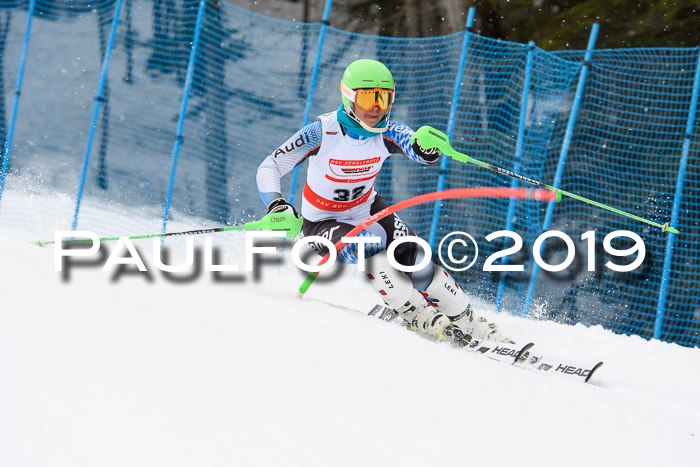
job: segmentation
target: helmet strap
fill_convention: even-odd
[[[386,122],[384,127],[381,128],[371,127],[365,123],[357,116],[352,108],[352,104],[349,104],[346,108],[346,114],[357,123],[364,129],[372,133],[379,134],[384,133],[388,128],[388,122],[389,116],[391,109],[388,110],[385,115],[384,118]]]

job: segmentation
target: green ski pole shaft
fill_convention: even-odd
[[[521,175],[511,171],[470,157],[453,150],[445,153],[454,159],[461,162],[469,162],[497,173],[512,177],[545,189],[553,190],[560,196],[564,196],[619,214],[661,229],[662,231],[666,231],[679,234],[678,230],[668,225],[669,223],[661,224],[598,202],[543,183]]]
[[[647,219],[604,204],[566,191],[543,183],[516,173],[512,171],[481,161],[456,151],[451,146],[447,135],[429,126],[422,126],[416,133],[411,141],[418,139],[423,147],[431,148],[435,147],[439,148],[442,153],[460,162],[473,164],[494,172],[524,181],[533,185],[556,192],[558,196],[566,196],[577,200],[636,220],[672,233],[679,233],[679,231],[666,223],[662,224]]]
[[[166,233],[162,234],[154,234],[131,236],[127,237],[132,240],[141,239],[165,237],[182,236],[206,234],[236,230],[241,230],[254,227],[248,227],[247,223],[246,225],[241,226],[223,227],[217,228],[186,231]],[[78,238],[74,239],[67,239],[60,242],[63,244],[70,244],[92,242],[93,240],[89,238]],[[55,241],[36,241],[31,243],[42,247],[48,245],[55,244]],[[99,238],[99,242],[112,241],[116,241],[124,237],[107,237],[103,238]]]
[[[301,230],[303,222],[302,218],[289,213],[270,213],[259,220],[250,222],[239,226],[232,226],[176,232],[131,236],[127,237],[131,240],[153,238],[182,236],[208,234],[213,233],[238,230],[247,230],[258,229],[270,231],[281,231],[286,232],[286,238],[297,236]],[[78,238],[74,239],[67,239],[61,242],[63,244],[68,244],[90,242],[94,241],[90,238]],[[40,246],[55,244],[55,241],[38,241],[30,243]],[[101,242],[118,240],[123,237],[107,237],[97,239]]]

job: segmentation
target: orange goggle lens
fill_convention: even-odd
[[[393,100],[394,91],[383,89],[360,89],[355,91],[355,105],[366,111],[368,111],[376,105],[383,111],[385,111],[391,107]]]

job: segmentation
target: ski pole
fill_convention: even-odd
[[[559,201],[562,197],[552,190],[540,189],[491,187],[470,187],[453,189],[429,193],[421,195],[398,202],[376,213],[352,229],[345,237],[353,237],[357,235],[370,225],[397,211],[413,206],[442,199],[461,198],[511,198],[541,201]],[[319,274],[318,272],[310,272],[298,289],[297,297],[302,298],[310,286],[316,279]],[[336,252],[340,251],[346,244],[342,240],[334,245]],[[316,266],[319,267],[326,263],[330,256],[328,252]]]
[[[240,226],[232,226],[176,232],[131,236],[127,237],[132,240],[138,239],[181,236],[196,235],[238,230],[249,230],[256,229],[272,231],[285,231],[287,238],[295,237],[301,230],[303,220],[301,217],[297,218],[292,213],[271,213],[256,221],[252,221]],[[67,239],[60,243],[66,244],[92,242],[92,239]],[[36,241],[31,243],[42,247],[46,245],[54,244],[56,241]],[[104,238],[99,238],[99,241],[113,241],[118,240],[123,237],[108,237]]]
[[[667,223],[661,224],[626,212],[593,200],[566,191],[540,182],[508,170],[479,160],[458,152],[451,147],[447,135],[429,126],[423,126],[417,130],[412,139],[412,143],[417,138],[420,142],[421,146],[427,149],[437,147],[444,154],[460,162],[474,164],[491,171],[527,182],[541,188],[554,191],[560,195],[566,196],[595,206],[636,220],[653,226],[659,228],[665,232],[679,233],[679,231]]]

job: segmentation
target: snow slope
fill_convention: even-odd
[[[400,328],[363,315],[378,299],[355,270],[347,270],[331,281],[314,284],[302,302],[294,294],[303,276],[289,261],[289,244],[280,243],[280,263],[262,264],[260,275],[223,273],[223,282],[208,272],[178,283],[151,267],[151,274],[102,272],[99,265],[71,268],[68,280],[54,270],[54,248],[29,245],[39,234],[0,224],[0,465],[4,467],[45,466],[343,466],[374,465],[583,466],[696,466],[700,457],[700,349],[612,334],[602,329],[527,320],[502,314],[495,318],[506,332],[520,341],[533,340],[542,352],[606,362],[590,385],[522,370],[420,338]],[[210,236],[223,253],[220,263],[243,265],[243,233],[227,233]],[[105,212],[99,235],[111,236],[110,227],[134,221]],[[186,247],[184,237],[166,240],[175,264]],[[27,199],[12,193],[28,210],[59,201]],[[150,240],[135,243],[147,265],[152,265]],[[171,225],[172,230],[203,227],[186,221]],[[487,304],[476,307],[490,315]]]

